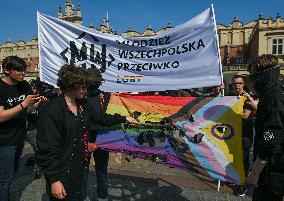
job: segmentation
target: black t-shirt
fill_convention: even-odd
[[[253,129],[254,125],[253,114],[253,109],[251,105],[249,105],[247,99],[244,103],[243,109],[246,109],[251,111],[251,112],[247,119],[242,119],[242,127],[243,137],[245,137],[249,139],[250,139],[251,144],[253,140]]]
[[[24,143],[24,141],[26,137],[26,127],[27,111],[25,110],[20,112],[15,116],[11,119],[2,123],[0,123],[0,146],[3,145],[18,145]],[[0,80],[0,106],[3,106],[5,110],[10,109],[21,103],[25,99],[27,95],[32,94],[32,91],[30,85],[25,81],[18,82],[16,85],[10,85],[5,82],[1,79]]]

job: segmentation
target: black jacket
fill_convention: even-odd
[[[85,127],[88,135],[87,142],[91,138],[95,139],[94,133],[90,131],[95,129],[95,125],[98,124],[108,125],[110,122],[115,123],[125,122],[125,117],[118,116],[120,117],[104,115],[101,111],[99,102],[93,100],[94,98],[78,101],[77,104],[83,106],[83,115],[75,115],[69,110],[63,95],[53,99],[46,106],[40,114],[37,138],[38,149],[37,158],[38,165],[42,168],[47,182],[47,191],[50,192],[51,184],[57,181],[61,181],[64,185],[67,195],[66,200],[85,200],[85,195],[87,182],[86,171],[88,168],[89,160],[85,158],[86,148],[83,139],[84,129]]]
[[[71,161],[77,160],[78,164],[84,161],[84,144],[82,140],[83,134],[83,127],[87,124],[88,120],[88,116],[86,112],[83,113],[83,121],[79,116],[75,116],[70,110],[69,112],[64,96],[59,96],[59,97],[52,99],[50,103],[49,102],[41,113],[39,119],[39,123],[37,137],[38,151],[37,155],[38,165],[42,168],[47,180],[51,183],[58,181],[66,182],[66,174],[70,169]],[[78,171],[80,170],[81,166],[78,165]],[[86,165],[82,163],[82,167]]]
[[[278,86],[280,85],[275,85],[265,91],[260,98],[258,106],[256,119],[255,124],[255,128],[256,132],[255,137],[254,152],[263,160],[268,161],[272,163],[273,157],[284,157],[284,115],[284,97],[283,90]],[[284,164],[283,160],[282,165]],[[283,169],[283,166],[280,168]]]
[[[83,126],[87,127],[88,141],[95,141],[95,132],[98,124],[106,126],[126,122],[126,118],[119,115],[108,115],[101,111],[101,107],[100,102],[97,96],[90,97],[86,100],[80,102],[84,109],[83,123],[80,118],[69,111],[63,95],[51,100],[46,106],[40,114],[37,138],[37,142],[39,150],[37,155],[38,165],[42,168],[45,175],[49,182],[52,183],[56,181],[66,181],[66,173],[71,171],[70,162],[76,160],[80,164],[84,159],[84,146],[81,140],[83,133]],[[75,165],[76,170],[80,172],[81,165]]]
[[[95,142],[97,132],[105,127],[111,126],[115,124],[124,123],[126,122],[126,117],[122,116],[118,114],[111,115],[105,113],[107,109],[108,101],[109,103],[110,94],[108,93],[100,92],[103,93],[104,100],[101,99],[99,93],[98,94],[90,95],[87,96],[87,110],[89,114],[89,120],[90,138],[90,142]]]

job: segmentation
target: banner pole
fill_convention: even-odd
[[[215,18],[214,7],[212,3],[211,5],[212,19],[213,21],[215,33],[216,42],[216,46],[218,54],[219,62],[218,61],[219,65],[219,72],[221,76],[221,82],[220,84],[224,83],[223,80],[222,66],[221,59],[220,51],[219,46],[219,40],[217,32],[217,27]],[[224,90],[222,90],[222,94],[224,97]]]
[[[219,193],[220,190],[221,180],[218,180],[218,186],[217,190]]]
[[[37,11],[37,23],[38,39],[39,59],[38,68],[40,80],[43,81],[42,67],[41,64],[42,66],[41,59],[42,59],[41,56],[42,58],[40,51],[41,53],[41,44],[40,46],[41,41],[40,30],[39,32],[40,26],[40,13],[41,12]]]

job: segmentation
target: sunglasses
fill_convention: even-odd
[[[27,70],[25,69],[12,69],[12,71],[15,71],[17,73],[27,73]]]

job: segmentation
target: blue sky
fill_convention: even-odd
[[[113,28],[120,33],[127,30],[130,24],[134,30],[141,32],[150,24],[154,30],[158,30],[167,24],[170,19],[174,26],[185,22],[209,7],[211,3],[214,4],[217,23],[221,23],[227,25],[231,22],[234,16],[238,16],[239,20],[245,23],[258,18],[259,13],[261,10],[266,18],[271,16],[275,18],[278,11],[283,19],[284,13],[284,0],[210,0],[212,1],[204,0],[73,0],[74,4],[80,3],[83,17],[84,25],[88,27],[91,23],[96,27],[101,23],[102,18],[106,16],[108,10],[110,23]],[[37,35],[36,10],[52,16],[57,16],[57,12],[60,5],[64,8],[65,0],[1,0],[0,21],[0,45],[9,39],[15,42],[22,38],[26,41]]]

